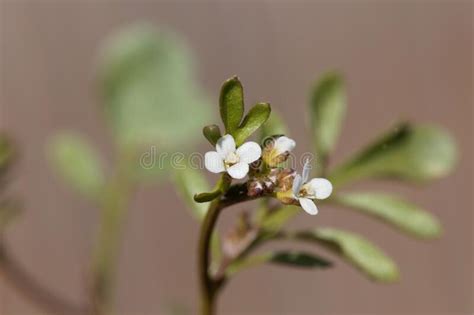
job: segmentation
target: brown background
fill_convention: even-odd
[[[215,100],[221,81],[233,74],[238,74],[246,87],[247,103],[266,99],[284,115],[298,144],[297,154],[309,147],[305,111],[309,86],[316,77],[328,69],[342,69],[348,82],[349,112],[334,159],[335,163],[400,118],[442,125],[453,133],[461,152],[460,165],[451,177],[426,187],[400,185],[395,183],[364,183],[357,188],[392,189],[439,215],[446,230],[441,240],[427,243],[413,240],[369,219],[345,210],[324,208],[316,218],[301,216],[296,225],[329,225],[347,228],[372,238],[397,260],[402,272],[402,281],[394,285],[378,285],[367,281],[342,262],[328,272],[309,272],[270,267],[251,270],[240,275],[226,290],[220,302],[221,314],[472,314],[473,310],[473,219],[472,126],[473,120],[472,71],[473,3],[456,1],[418,1],[224,2],[187,2],[41,1],[2,1],[1,5],[1,96],[0,127],[9,130],[19,143],[23,154],[13,188],[24,197],[28,210],[6,237],[15,255],[38,280],[75,301],[85,300],[83,285],[97,219],[97,209],[63,185],[52,173],[44,155],[47,139],[59,130],[67,128],[81,131],[110,159],[108,137],[100,116],[94,83],[97,47],[103,38],[118,27],[142,19],[173,29],[183,34],[198,55],[200,80]],[[131,211],[121,258],[118,291],[118,310],[124,314],[158,314],[169,304],[182,302],[191,309],[197,302],[195,263],[197,225],[187,213],[170,185],[151,185],[140,190]],[[36,314],[36,309],[0,282],[0,315]],[[224,221],[232,219],[235,214],[230,211]]]

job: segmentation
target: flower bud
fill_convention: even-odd
[[[283,169],[278,173],[277,187],[278,189],[276,193],[276,198],[284,204],[294,204],[295,200],[292,190],[294,180],[296,175],[296,171],[292,169],[288,168],[289,169]]]
[[[264,189],[263,183],[260,181],[254,178],[254,179],[248,181],[247,186],[247,195],[250,197],[256,197],[262,195],[263,195]]]
[[[289,168],[285,168],[287,169],[283,169],[278,173],[277,180],[277,187],[279,191],[286,191],[291,190],[294,178],[296,174],[296,170]]]
[[[286,161],[289,157],[290,153],[294,148],[296,144],[295,141],[285,136],[275,136],[267,138],[264,142],[264,149],[262,154],[262,158],[266,164],[272,167],[278,166],[280,164]]]
[[[295,204],[296,200],[294,197],[292,190],[290,189],[291,190],[284,191],[280,191],[276,193],[276,198],[282,203],[288,205]]]
[[[205,137],[212,145],[216,145],[217,141],[222,137],[221,134],[220,130],[218,126],[214,124],[215,125],[209,125],[204,127],[203,130],[203,134]]]
[[[247,195],[251,197],[255,197],[260,196],[267,194],[272,194],[276,192],[282,192],[286,191],[291,190],[292,185],[296,172],[295,170],[288,168],[283,169],[275,168],[270,170],[270,171],[267,175],[254,177],[250,179],[247,183]]]

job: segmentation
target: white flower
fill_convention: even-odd
[[[261,155],[261,147],[255,142],[246,142],[236,149],[236,146],[234,138],[228,134],[219,139],[216,144],[216,151],[210,151],[205,154],[205,166],[210,172],[215,173],[227,172],[233,179],[241,179],[245,177],[249,170],[249,164],[259,159]]]
[[[318,212],[316,205],[313,201],[313,199],[324,199],[328,198],[331,194],[333,188],[331,183],[327,179],[323,178],[313,178],[308,182],[309,175],[310,169],[310,165],[308,161],[306,161],[303,170],[302,176],[298,174],[295,177],[293,182],[292,189],[293,197],[299,202],[301,206],[308,214],[312,215],[316,215]]]

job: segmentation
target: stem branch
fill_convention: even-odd
[[[37,305],[50,314],[65,315],[84,315],[88,313],[88,309],[85,307],[79,306],[69,302],[51,292],[37,282],[20,267],[17,261],[13,260],[9,255],[4,245],[0,241],[0,276],[13,287],[20,292],[33,303]]]

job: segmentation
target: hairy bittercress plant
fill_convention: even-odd
[[[313,253],[291,249],[257,251],[270,241],[289,240],[317,245],[340,257],[370,279],[380,282],[393,282],[399,278],[399,271],[394,261],[365,237],[338,228],[320,227],[316,216],[307,216],[308,229],[288,229],[287,223],[298,214],[306,212],[312,214],[335,205],[369,215],[409,235],[424,239],[437,238],[441,232],[440,222],[427,211],[390,193],[374,192],[346,192],[350,184],[361,180],[386,178],[410,182],[425,182],[446,176],[456,163],[456,148],[450,136],[441,129],[431,126],[416,126],[401,122],[338,166],[329,169],[329,157],[337,142],[346,108],[345,88],[340,75],[332,73],[326,74],[313,88],[310,99],[311,137],[316,160],[304,162],[301,175],[288,165],[289,156],[297,143],[291,138],[282,118],[273,113],[268,103],[257,103],[245,114],[242,83],[235,76],[222,85],[219,101],[219,110],[224,132],[216,124],[205,126],[202,132],[213,148],[205,154],[205,169],[220,175],[212,190],[201,170],[191,167],[171,169],[171,164],[142,163],[149,149],[157,147],[161,152],[171,153],[188,147],[200,126],[211,119],[210,107],[193,77],[191,62],[185,48],[176,37],[156,32],[147,26],[139,25],[119,34],[111,40],[103,51],[99,74],[103,108],[113,136],[112,148],[113,162],[106,165],[98,152],[83,136],[69,131],[56,135],[49,146],[49,157],[58,175],[89,200],[98,211],[100,224],[92,258],[87,286],[89,295],[84,304],[76,305],[42,286],[18,265],[6,248],[4,235],[8,227],[21,208],[16,198],[6,190],[12,163],[17,155],[11,139],[0,132],[0,275],[48,314],[69,315],[104,315],[113,313],[116,268],[126,216],[137,187],[152,178],[173,172],[176,187],[201,225],[198,249],[198,269],[202,302],[200,311],[202,315],[215,314],[216,299],[226,283],[239,272],[249,267],[268,263],[297,267],[322,269],[333,266],[331,261]],[[218,217],[225,208],[258,198],[256,210],[240,212],[233,228],[221,236],[216,229]],[[312,164],[315,178],[309,179]],[[257,141],[248,141],[255,134]]]
[[[366,213],[416,237],[430,239],[438,236],[442,229],[436,218],[415,206],[389,194],[368,192],[360,193],[343,193],[339,190],[346,184],[365,178],[392,178],[409,181],[424,181],[441,177],[452,169],[456,157],[454,144],[446,133],[433,127],[414,127],[405,123],[393,128],[384,136],[335,169],[328,170],[328,159],[337,140],[346,105],[344,86],[340,76],[328,73],[315,87],[311,101],[311,123],[318,174],[327,174],[326,178],[318,176],[310,180],[311,161],[306,158],[301,175],[285,163],[297,143],[287,136],[281,119],[271,114],[270,104],[258,103],[244,116],[243,87],[237,76],[227,80],[222,87],[219,106],[224,129],[224,136],[217,125],[204,126],[203,135],[216,149],[205,154],[205,167],[209,172],[221,174],[214,188],[207,192],[199,192],[199,186],[207,183],[199,171],[189,168],[176,173],[177,187],[200,215],[202,222],[199,244],[199,271],[202,302],[201,311],[203,315],[214,314],[216,298],[224,285],[238,272],[248,267],[268,263],[309,268],[326,268],[333,265],[328,259],[303,251],[279,250],[255,254],[256,249],[269,241],[288,240],[312,243],[336,254],[374,281],[393,282],[399,278],[399,272],[395,263],[375,245],[361,236],[336,228],[316,228],[292,231],[286,229],[285,224],[302,209],[313,216],[319,212],[315,200],[324,201],[325,207],[331,204],[347,207]],[[261,199],[253,217],[246,212],[242,212],[235,227],[222,238],[218,235],[216,227],[218,216],[226,207],[256,199]],[[258,131],[261,145],[252,141],[244,142]],[[199,204],[207,204],[207,210],[203,210]],[[194,193],[194,203],[189,196]]]

